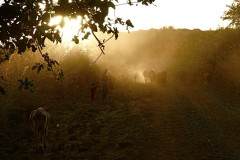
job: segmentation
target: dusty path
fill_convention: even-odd
[[[12,140],[2,131],[0,139],[7,142],[0,144],[0,159],[25,160],[66,160],[70,159],[97,160],[240,160],[240,107],[238,98],[232,99],[209,89],[197,87],[192,88],[188,87],[177,87],[171,86],[154,88],[150,86],[137,84],[130,87],[124,88],[120,88],[110,95],[107,101],[101,100],[99,96],[97,100],[93,102],[90,101],[88,95],[85,91],[80,94],[64,94],[64,96],[58,97],[52,96],[47,103],[56,104],[51,108],[52,120],[49,135],[48,148],[44,155],[37,155],[34,150],[35,140],[26,124],[22,129],[21,124],[15,125],[11,128],[5,127],[11,135]],[[13,115],[17,116],[17,112]]]

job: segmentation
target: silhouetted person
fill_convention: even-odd
[[[94,101],[97,87],[98,86],[94,83],[92,83],[92,85],[90,89],[91,89],[91,100]]]
[[[102,87],[103,91],[102,89],[103,93],[103,99],[106,99],[108,91],[109,79],[110,76],[107,69],[105,69],[104,73],[102,75],[102,81],[103,89]]]

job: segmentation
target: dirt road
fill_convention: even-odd
[[[226,96],[208,88],[192,87],[178,87],[174,86],[160,87],[156,88],[148,85],[136,84],[126,88],[118,88],[114,93],[110,94],[107,100],[102,100],[99,94],[96,101],[91,102],[86,92],[80,92],[83,94],[65,94],[64,97],[59,98],[52,96],[48,103],[55,104],[50,110],[52,117],[51,126],[49,131],[48,146],[46,151],[42,156],[35,153],[36,142],[30,130],[27,126],[23,127],[19,124],[9,127],[10,121],[7,127],[2,127],[7,130],[6,133],[2,130],[0,140],[7,143],[0,143],[0,159],[41,160],[66,160],[70,159],[97,160],[240,160],[240,102],[237,95],[234,97]],[[15,123],[23,122],[18,118]],[[13,114],[17,117],[17,112]]]

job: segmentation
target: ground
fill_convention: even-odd
[[[3,99],[1,96],[1,106],[16,106],[14,107],[0,110],[1,121],[0,134],[0,160],[66,160],[70,159],[85,160],[207,160],[236,160],[240,159],[240,139],[239,135],[240,131],[240,96],[236,92],[224,91],[220,91],[216,88],[197,86],[179,86],[169,85],[165,87],[160,86],[156,87],[154,86],[136,83],[130,86],[117,88],[108,96],[107,100],[101,99],[101,93],[99,89],[96,101],[90,101],[90,94],[87,89],[74,88],[73,94],[63,92],[56,94],[51,94],[47,97],[37,99],[37,95],[32,96],[29,94],[20,95],[15,95],[14,99]],[[43,155],[36,154],[36,140],[32,132],[28,122],[28,117],[31,110],[35,108],[33,104],[43,104],[43,102],[50,107],[49,111],[51,115],[51,124],[48,134],[48,147]],[[22,97],[27,97],[23,101]]]

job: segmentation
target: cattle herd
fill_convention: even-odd
[[[172,72],[171,71],[170,77],[168,72],[164,70],[162,71],[156,71],[152,69],[148,69],[143,71],[142,74],[143,75],[145,84],[158,84],[162,86],[166,86],[167,84],[167,82],[171,81],[168,79],[171,79],[175,85],[186,86],[186,85],[195,84],[201,84],[207,86],[214,85],[214,84],[216,80],[216,73],[214,73],[214,71],[208,68],[203,68],[205,67],[201,68],[200,67],[199,71],[195,71],[194,73],[186,70],[180,70]]]
[[[31,112],[29,118],[30,123],[34,133],[38,142],[37,151],[39,153],[44,153],[45,149],[47,148],[46,141],[47,136],[48,128],[50,124],[50,115],[47,108],[43,107],[39,107]],[[147,69],[143,71],[142,72],[142,76],[146,85],[149,84],[158,83],[162,86],[166,87],[167,85],[168,74],[167,71],[156,72],[155,70],[151,69]],[[108,93],[112,91],[114,87],[113,88],[114,77],[110,72],[110,71],[106,69],[102,75],[102,81],[103,99],[106,99]],[[199,79],[203,82],[202,84],[206,85],[210,85],[212,82],[212,75],[210,71],[205,69],[200,69],[198,77],[200,77]],[[188,82],[189,76],[187,71],[183,70],[182,70],[175,73],[176,77],[175,78],[177,83],[181,85],[186,85]],[[130,76],[128,76],[121,74],[120,78],[122,82],[126,82],[131,81],[135,83],[138,82],[139,74],[139,72],[132,72]]]

